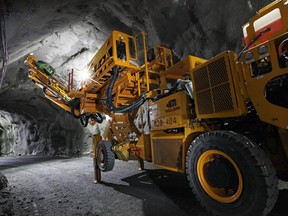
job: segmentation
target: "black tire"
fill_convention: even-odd
[[[104,172],[110,171],[113,169],[115,161],[115,156],[111,149],[112,144],[108,141],[102,140],[98,143],[96,150],[96,158],[97,164],[101,171]]]
[[[207,210],[210,214],[222,216],[246,216],[250,215],[257,216],[264,216],[268,214],[274,206],[276,202],[278,194],[278,182],[275,170],[271,162],[267,157],[264,152],[259,146],[243,135],[230,131],[215,131],[202,134],[194,140],[187,151],[186,160],[186,173],[191,188],[196,197]]]

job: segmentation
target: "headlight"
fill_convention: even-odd
[[[90,74],[88,70],[88,68],[83,69],[85,70],[80,71],[79,75],[80,79],[80,80],[84,82],[89,80],[90,76]]]
[[[268,51],[268,47],[265,45],[263,45],[259,47],[258,51],[259,55],[263,55],[267,53]]]
[[[251,51],[247,51],[249,52],[246,52],[244,58],[246,59],[244,60],[248,60],[247,61],[252,59],[253,57],[253,53]]]

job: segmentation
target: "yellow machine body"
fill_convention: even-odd
[[[242,74],[237,71],[236,63],[236,53],[229,51],[227,51],[202,64],[196,68],[191,72],[191,77],[193,84],[194,88],[195,102],[196,108],[197,118],[223,118],[240,116],[246,114],[247,110],[244,100],[243,96],[241,94],[241,87],[243,90],[244,86],[239,86],[244,84],[240,82]]]
[[[288,120],[288,108],[272,102],[267,95],[269,91],[268,87],[287,79],[287,65],[279,63],[279,47],[287,37],[288,21],[288,2],[278,0],[264,8],[243,27],[244,38],[247,48],[238,59],[234,51],[227,51],[209,60],[193,56],[188,56],[174,65],[171,50],[162,46],[155,46],[151,49],[147,49],[146,35],[143,31],[134,37],[119,31],[113,31],[96,54],[88,64],[87,69],[91,78],[82,84],[80,89],[69,88],[53,76],[43,73],[35,64],[36,60],[35,56],[29,56],[26,61],[30,71],[29,76],[40,88],[47,87],[47,97],[58,106],[78,116],[83,116],[102,112],[112,116],[109,139],[114,145],[112,149],[121,160],[138,159],[153,161],[154,165],[169,170],[181,173],[185,172],[185,158],[189,145],[199,134],[217,129],[212,123],[216,119],[239,118],[248,114],[247,102],[252,102],[261,120],[277,127],[282,140],[285,152],[288,158],[287,136]],[[111,95],[114,107],[122,107],[129,106],[145,95],[146,99],[146,105],[127,113],[110,111],[105,100],[108,87],[113,75],[113,68],[118,68],[120,75],[115,82]],[[177,84],[178,80],[191,80],[193,87],[189,90],[184,87],[169,93],[168,84]],[[140,117],[138,122],[140,126],[136,127],[135,118]],[[267,17],[275,20],[267,24]],[[149,131],[144,131],[145,124],[149,126]],[[58,97],[53,97],[53,92],[57,93]],[[262,30],[264,34],[257,38]],[[80,106],[73,106],[78,102]],[[259,53],[260,48],[265,50]]]
[[[191,108],[191,99],[184,91],[180,91],[151,103],[149,106],[149,113],[151,125],[151,129],[150,133],[152,148],[152,161],[155,166],[176,172],[184,173],[185,167],[185,156],[188,148],[191,142],[197,135],[206,131],[207,129],[203,125],[196,122],[191,122],[191,117],[196,115],[194,114]]]

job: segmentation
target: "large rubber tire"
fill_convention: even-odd
[[[274,206],[276,202],[278,194],[278,182],[275,170],[271,162],[267,157],[264,152],[259,146],[243,135],[230,131],[215,131],[202,134],[194,140],[187,151],[186,160],[186,172],[188,180],[193,192],[202,205],[206,208],[208,212],[214,215],[225,216],[246,216],[250,215],[257,216],[263,216],[268,214]]]
[[[110,171],[113,169],[115,161],[115,156],[111,149],[112,144],[108,141],[102,140],[98,143],[96,150],[96,158],[97,164],[101,171],[104,172]]]

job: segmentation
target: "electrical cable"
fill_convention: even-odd
[[[260,32],[255,38],[252,38],[254,39],[250,41],[249,44],[248,44],[242,49],[238,55],[238,61],[239,61],[241,56],[244,51],[245,51],[252,45],[261,37],[262,37],[264,33],[271,31],[271,28],[269,27],[261,31]]]

